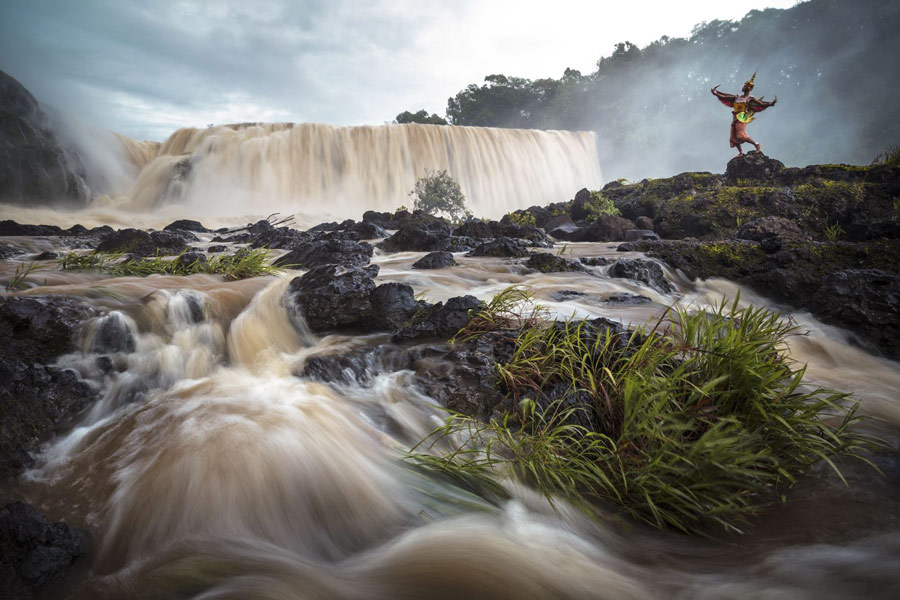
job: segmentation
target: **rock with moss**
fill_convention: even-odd
[[[798,243],[775,252],[766,252],[758,242],[742,240],[640,242],[629,245],[629,249],[644,251],[651,256],[659,258],[691,279],[722,277],[750,287],[759,293],[797,309],[807,310],[826,323],[845,328],[853,334],[851,341],[857,341],[870,350],[894,358],[900,357],[900,320],[896,319],[897,278],[900,273],[900,239],[882,239],[861,243],[839,242],[808,242]]]

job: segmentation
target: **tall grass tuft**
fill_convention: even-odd
[[[498,366],[502,389],[517,402],[518,409],[501,420],[484,423],[455,414],[429,441],[454,444],[452,453],[442,456],[446,469],[463,468],[468,478],[476,471],[512,477],[535,487],[549,498],[563,497],[592,513],[603,503],[611,503],[653,526],[695,533],[709,533],[711,524],[737,533],[757,511],[817,461],[824,460],[843,478],[831,457],[842,455],[864,458],[879,441],[850,429],[858,421],[856,404],[846,394],[810,387],[803,383],[804,368],[785,358],[785,340],[796,328],[763,308],[739,308],[736,300],[730,304],[724,301],[711,313],[672,309],[650,330],[625,333],[587,321],[527,322],[515,334],[515,353],[509,362]],[[557,388],[569,391],[548,405],[539,401],[543,390]],[[581,411],[589,412],[591,420],[573,418]],[[513,294],[507,293],[500,304],[507,305]]]
[[[270,250],[261,248],[241,250],[232,255],[216,255],[206,260],[197,260],[190,262],[179,260],[183,254],[169,260],[159,256],[141,259],[127,258],[123,259],[123,253],[105,253],[95,251],[82,255],[71,253],[58,262],[61,269],[68,270],[99,270],[114,276],[136,276],[141,277],[157,274],[187,276],[197,274],[210,274],[221,275],[228,280],[234,280],[267,275],[274,275],[283,272],[284,268],[272,266],[269,261]]]

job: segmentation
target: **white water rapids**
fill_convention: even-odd
[[[37,467],[13,485],[21,495],[53,517],[87,529],[92,536],[90,555],[54,597],[99,598],[344,598],[348,599],[479,598],[893,598],[900,584],[900,497],[895,492],[900,475],[893,461],[882,464],[886,476],[848,464],[849,489],[823,467],[805,478],[743,538],[713,541],[657,532],[611,515],[608,524],[597,524],[559,501],[554,507],[528,489],[511,488],[513,500],[496,506],[461,489],[408,468],[403,453],[443,421],[440,408],[413,385],[409,371],[383,373],[368,386],[316,382],[295,376],[309,356],[383,342],[379,336],[332,335],[316,339],[296,332],[281,301],[291,276],[224,282],[210,276],[101,279],[95,275],[63,272],[29,294],[77,294],[112,312],[85,327],[80,351],[60,360],[102,386],[102,398],[70,434],[47,445]],[[668,304],[679,303],[702,310],[738,293],[735,285],[718,279],[693,285],[668,272],[677,292],[666,296],[628,280],[608,278],[602,266],[585,273],[536,274],[511,261],[457,256],[458,266],[429,272],[409,269],[423,253],[376,254],[372,262],[382,267],[377,281],[404,281],[433,302],[468,293],[486,299],[512,283],[526,286],[558,315],[602,316],[633,323],[652,322]],[[799,314],[793,316],[809,334],[791,339],[791,355],[809,366],[808,377],[818,384],[856,393],[865,412],[885,419],[873,427],[896,445],[900,417],[898,365],[848,345],[846,333]],[[569,244],[566,251],[577,256],[623,256],[604,244]],[[646,295],[653,301],[631,307],[604,302],[610,295],[624,292]],[[741,303],[770,304],[744,290]],[[97,358],[110,355],[113,368],[101,371]],[[104,339],[132,339],[133,343],[111,348]],[[564,289],[582,294],[559,296]]]

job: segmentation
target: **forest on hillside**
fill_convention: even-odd
[[[607,178],[667,175],[686,170],[721,170],[734,152],[728,145],[729,111],[710,95],[710,87],[721,83],[721,90],[733,93],[758,69],[754,96],[778,97],[778,106],[758,116],[748,133],[764,145],[764,151],[791,165],[838,162],[869,163],[879,153],[900,141],[900,122],[891,114],[900,88],[898,61],[900,54],[900,3],[888,0],[811,0],[786,9],[751,10],[741,21],[713,21],[697,25],[689,38],[662,38],[642,48],[626,41],[617,44],[612,54],[597,61],[595,71],[585,74],[567,68],[562,77],[533,80],[500,74],[489,74],[481,85],[471,84],[449,99],[445,119],[455,125],[596,131],[602,164]]]

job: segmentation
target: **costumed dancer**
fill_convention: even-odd
[[[718,91],[718,85],[712,88],[711,92],[725,105],[732,108],[733,117],[730,130],[730,146],[738,149],[738,155],[744,155],[740,144],[749,143],[754,146],[757,152],[761,152],[761,145],[748,136],[746,132],[746,125],[754,120],[754,114],[775,105],[777,101],[777,96],[770,102],[763,101],[762,97],[758,99],[750,95],[753,88],[756,71],[749,81],[744,82],[741,95],[728,94]]]

